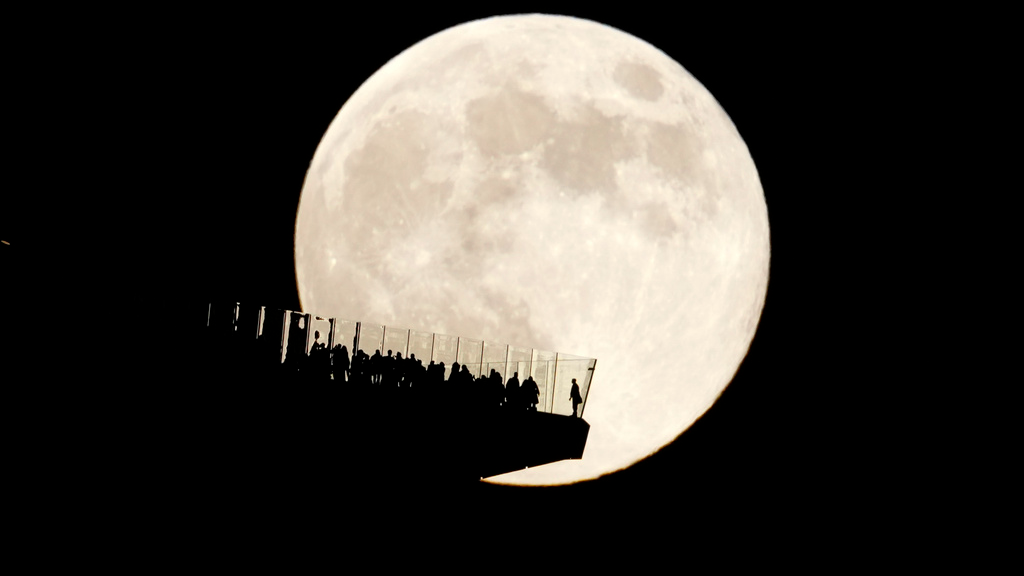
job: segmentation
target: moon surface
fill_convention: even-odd
[[[340,109],[313,156],[302,190],[295,231],[296,276],[303,309],[317,314],[568,353],[598,359],[583,416],[592,425],[584,457],[491,478],[493,482],[529,485],[562,484],[596,477],[631,465],[673,440],[709,408],[731,380],[750,346],[765,301],[770,255],[767,208],[755,165],[734,124],[708,91],[674,60],[641,39],[596,22],[562,16],[520,15],[477,20],[442,31],[403,51],[369,78]]]

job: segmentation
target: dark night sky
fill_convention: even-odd
[[[671,446],[627,471],[573,487],[532,490],[480,487],[482,494],[507,494],[558,508],[579,497],[627,515],[655,509],[664,515],[728,512],[763,506],[811,509],[809,500],[830,503],[853,472],[842,463],[847,446],[836,433],[837,391],[848,386],[852,377],[839,359],[839,340],[855,330],[844,327],[835,263],[850,254],[850,240],[835,241],[835,226],[844,221],[843,198],[852,185],[848,154],[871,113],[849,107],[854,78],[875,73],[854,23],[830,19],[809,26],[781,13],[753,14],[741,19],[727,8],[713,12],[635,10],[626,16],[613,9],[492,7],[456,13],[421,12],[403,15],[396,26],[389,11],[358,17],[333,12],[176,15],[143,19],[127,33],[97,38],[96,69],[76,76],[73,85],[99,93],[97,114],[86,121],[88,130],[111,129],[104,162],[93,168],[109,193],[88,202],[94,253],[80,257],[78,273],[110,279],[92,287],[98,297],[118,306],[156,308],[223,298],[298,309],[291,241],[297,204],[306,168],[326,128],[349,95],[382,64],[413,43],[453,25],[483,16],[521,12],[561,13],[596,20],[642,38],[674,58],[710,90],[735,123],[757,165],[768,205],[772,246],[770,282],[762,320],[746,360],[718,403]]]

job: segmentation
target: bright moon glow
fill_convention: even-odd
[[[677,63],[644,41],[607,26],[570,17],[530,15],[489,18],[456,26],[421,41],[385,64],[350,97],[329,127],[312,160],[302,191],[295,232],[296,273],[303,309],[319,314],[575,354],[598,359],[584,414],[592,428],[583,458],[502,475],[492,481],[521,484],[558,484],[593,478],[631,465],[674,439],[710,407],[733,377],[751,342],[764,304],[770,252],[767,210],[756,168],[735,126],[709,92]]]

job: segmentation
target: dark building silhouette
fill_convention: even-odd
[[[252,439],[233,445],[233,461],[245,468],[276,457],[307,466],[343,467],[371,477],[426,472],[452,479],[469,481],[560,460],[582,457],[590,426],[581,418],[596,360],[588,358],[458,337],[338,319],[327,319],[292,311],[233,303],[208,305],[205,326],[196,326],[197,343],[187,358],[201,385],[195,402],[212,404],[196,433],[210,440],[226,433]]]

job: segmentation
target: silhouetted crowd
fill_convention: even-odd
[[[449,369],[444,362],[431,361],[426,365],[412,353],[406,357],[389,349],[384,355],[378,349],[370,356],[360,349],[350,356],[347,346],[338,344],[331,349],[321,341],[321,332],[315,331],[308,356],[305,352],[305,333],[293,330],[286,349],[284,361],[280,363],[280,341],[246,340],[226,335],[217,336],[212,331],[207,343],[207,361],[231,366],[230,375],[250,378],[345,384],[343,389],[356,396],[376,390],[389,395],[396,400],[406,398],[424,406],[443,405],[451,408],[468,410],[497,408],[513,411],[537,411],[541,389],[531,376],[521,381],[517,371],[505,382],[497,370],[491,368],[487,375],[475,376],[468,366],[453,362]],[[573,403],[574,417],[582,398],[574,378],[570,398]]]

